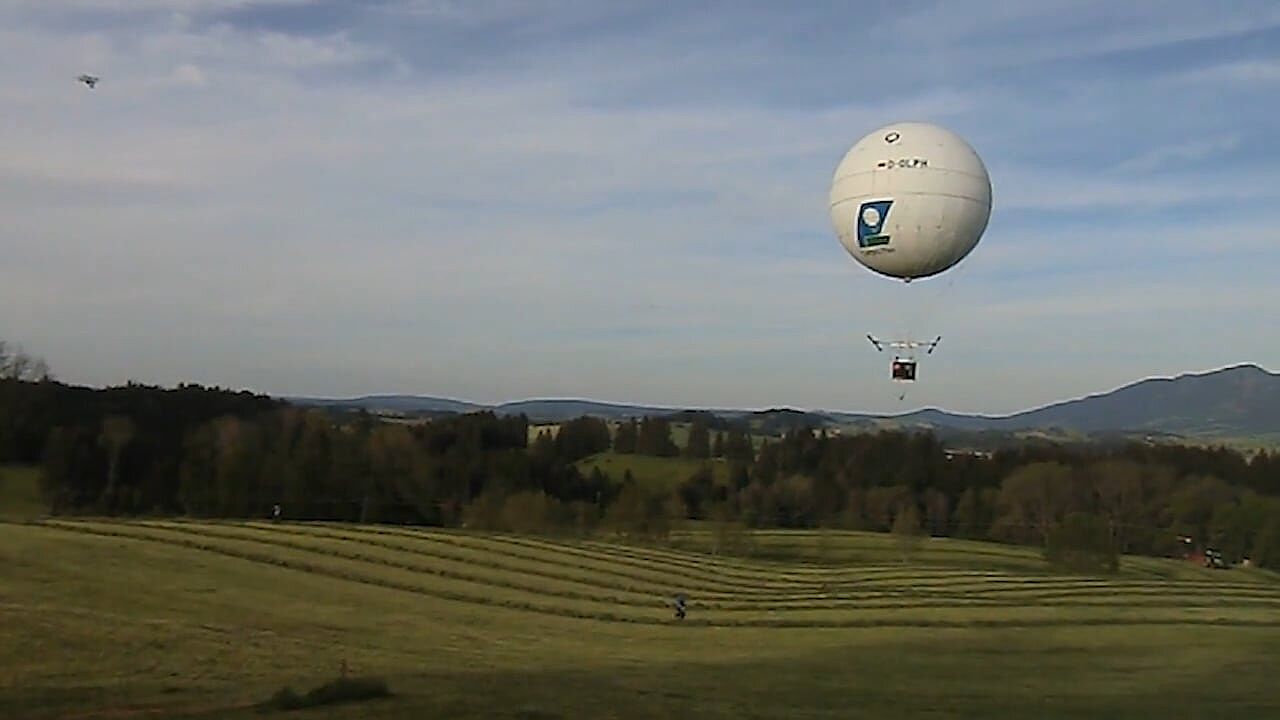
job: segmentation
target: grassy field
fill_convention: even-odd
[[[682,449],[688,443],[690,423],[671,422],[670,425],[672,441]],[[542,424],[531,424],[527,430],[530,443],[543,431],[549,431],[554,438],[560,427],[559,423],[544,423]],[[608,422],[611,433],[616,433],[618,427],[621,423],[617,421]]]
[[[639,484],[647,487],[672,489],[695,473],[704,462],[711,463],[714,481],[718,484],[728,484],[729,467],[727,461],[716,459],[706,461],[688,458],[674,457],[667,458],[651,456],[605,452],[581,460],[576,464],[581,472],[588,473],[598,467],[616,481],[621,481],[628,469]]]
[[[1200,437],[1191,436],[1179,439],[1177,444],[1204,447],[1225,447],[1250,456],[1260,451],[1268,451],[1273,452],[1280,449],[1280,434],[1261,434],[1252,436]]]
[[[672,440],[678,448],[682,449],[687,445],[690,427],[690,423],[672,422],[670,426]],[[541,424],[530,424],[527,433],[528,440],[531,444],[542,431],[550,432],[553,437],[559,432],[560,423],[543,423]],[[766,439],[777,439],[774,437],[755,433],[751,433],[750,437],[754,446],[758,449]],[[616,432],[619,422],[609,422],[611,432]],[[713,441],[718,431],[712,430],[711,437]]]
[[[40,499],[38,486],[39,478],[39,471],[36,467],[17,465],[0,465],[0,520],[12,520],[23,521],[37,518],[47,513],[47,505]]]
[[[409,528],[300,524],[79,520],[0,525],[0,710],[23,718],[260,717],[252,706],[287,684],[301,691],[332,678],[344,661],[351,672],[385,678],[394,698],[291,713],[303,718],[529,718],[1166,717],[1263,717],[1280,712],[1273,670],[1280,658],[1280,579],[1266,572],[1213,572],[1173,561],[1126,558],[1121,575],[1106,579],[1051,575],[1030,551],[978,543],[928,541],[909,564],[886,556],[892,539],[866,533],[762,533],[756,545],[792,562],[717,558],[690,550],[708,541],[704,531],[683,531],[673,547],[657,548]],[[678,624],[665,604],[675,591],[689,594],[690,616]]]

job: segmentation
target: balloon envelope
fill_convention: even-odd
[[[990,216],[992,197],[989,175],[980,157],[966,141],[947,129],[930,123],[894,123],[867,134],[850,148],[835,171],[830,192],[830,216],[840,242],[859,263],[880,274],[908,281],[935,275],[953,267],[972,251],[984,232]]]

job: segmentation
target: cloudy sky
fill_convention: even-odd
[[[191,381],[286,394],[418,393],[492,401],[556,395],[673,405],[901,410],[924,405],[996,414],[1117,386],[1138,378],[1252,361],[1280,371],[1280,141],[1280,4],[1266,0],[1211,4],[1198,0],[805,2],[585,0],[257,0],[0,0],[0,336],[46,358],[62,380],[91,384]],[[894,120],[936,121],[968,138],[991,171],[996,206],[981,245],[948,275],[903,287],[864,270],[834,240],[826,209],[831,172],[847,148],[865,133]],[[913,333],[945,337],[904,403],[888,379],[888,360],[863,335],[893,336],[910,324]],[[103,77],[95,92],[73,80],[81,71]]]

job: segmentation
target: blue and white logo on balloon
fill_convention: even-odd
[[[857,239],[859,248],[868,248],[886,245],[890,242],[890,236],[884,233],[886,222],[893,200],[867,201],[861,204],[857,217]]]

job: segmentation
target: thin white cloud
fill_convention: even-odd
[[[1098,174],[1071,173],[998,166],[991,169],[999,190],[998,207],[1008,209],[1062,210],[1101,210],[1169,207],[1226,198],[1242,201],[1271,199],[1280,194],[1280,187],[1270,182],[1273,173],[1267,170],[1251,170],[1232,174],[1232,183],[1206,183],[1203,177],[1186,174],[1174,176],[1147,176],[1136,182],[1132,177],[1123,180]],[[1175,156],[1176,150],[1161,148],[1133,162],[1127,169],[1133,171],[1144,165],[1153,170]]]
[[[384,12],[460,24],[483,24],[497,21],[528,20],[533,16],[545,16],[553,14],[568,13],[575,15],[586,12],[603,10],[595,0],[553,0],[549,1],[519,0],[399,0],[381,8]]]
[[[15,13],[55,11],[66,14],[87,11],[101,13],[193,12],[223,11],[251,7],[300,7],[313,4],[316,0],[60,0],[55,5],[43,0],[7,0],[8,9]]]
[[[200,68],[196,65],[188,63],[184,63],[174,68],[171,77],[175,83],[182,86],[201,87],[207,84],[206,76]]]
[[[1154,148],[1134,157],[1127,159],[1116,165],[1115,170],[1122,172],[1148,172],[1169,166],[1198,161],[1227,153],[1238,148],[1241,144],[1241,136],[1229,133],[1224,135],[1186,141],[1181,143]]]
[[[975,67],[1048,62],[1136,51],[1190,42],[1228,37],[1280,25],[1280,8],[1267,0],[1237,3],[1230,12],[1192,0],[1173,0],[1119,4],[1105,0],[1041,0],[1033,3],[1010,0],[976,6],[970,3],[928,2],[891,18],[885,31],[888,37],[904,38],[924,56],[939,60],[939,46],[952,61]]]
[[[1223,63],[1190,71],[1180,76],[1184,80],[1210,84],[1255,85],[1264,86],[1280,82],[1280,60],[1272,59],[1257,59]]]

